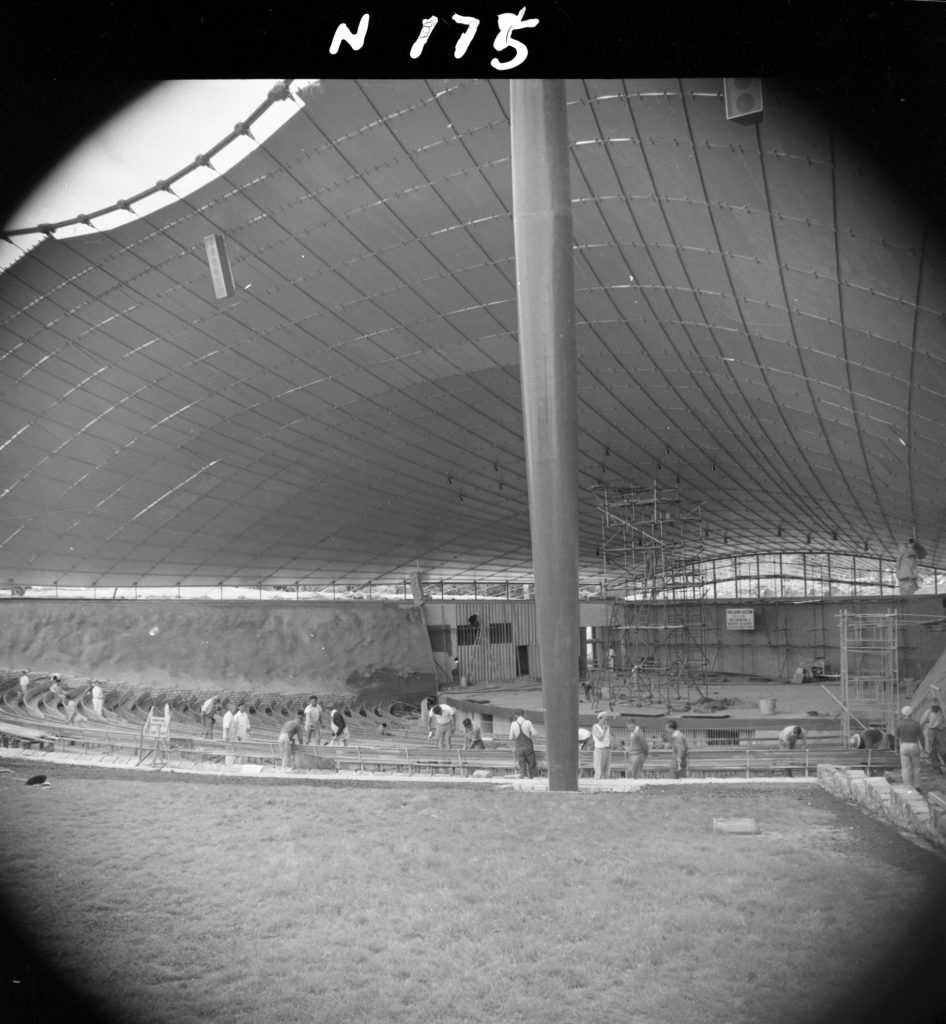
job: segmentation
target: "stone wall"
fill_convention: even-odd
[[[897,828],[918,835],[946,853],[946,803],[923,795],[911,786],[893,783],[883,776],[868,776],[864,770],[828,765],[818,765],[818,780],[823,787],[837,797],[853,802],[866,811]]]

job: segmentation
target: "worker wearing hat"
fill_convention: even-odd
[[[596,721],[592,728],[592,735],[594,743],[594,779],[610,779],[610,766],[611,746],[612,742],[610,724],[611,713],[607,711],[602,711],[598,713]]]
[[[913,709],[909,704],[901,709],[901,720],[896,724],[894,732],[896,738],[900,756],[903,784],[919,789],[920,777],[920,758],[923,747],[923,734],[921,724],[912,718]]]

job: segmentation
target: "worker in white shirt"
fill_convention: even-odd
[[[428,713],[428,738],[435,734],[437,739],[438,747],[442,749],[451,749],[451,740],[455,730],[455,724],[456,710],[445,703],[441,702],[432,707]]]
[[[91,691],[92,708],[94,713],[101,718],[105,718],[105,703],[104,690],[99,682],[94,682]]]
[[[594,779],[610,779],[610,762],[612,741],[610,725],[611,712],[602,711],[597,714],[597,719],[592,728],[592,735],[594,743]]]
[[[222,720],[222,740],[229,741],[234,739],[234,722],[235,714],[232,705],[228,705],[227,709]]]
[[[238,706],[233,718],[231,729],[233,739],[239,742],[247,741],[249,739],[250,727],[250,720],[245,703],[241,702]]]
[[[783,727],[779,735],[779,747],[782,749],[794,749],[798,741],[802,740],[806,742],[806,736],[805,732],[800,726],[794,725]]]
[[[321,740],[322,718],[322,707],[317,696],[312,695],[305,709],[305,743],[319,745]]]

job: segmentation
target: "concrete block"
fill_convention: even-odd
[[[746,834],[760,834],[760,829],[755,818],[731,818],[725,819],[717,818],[713,818],[713,830],[727,833]]]

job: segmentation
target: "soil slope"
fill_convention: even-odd
[[[386,603],[294,602],[277,603],[153,600],[132,601],[38,600],[23,599],[0,602],[1,661],[12,670],[28,668],[35,673],[61,672],[66,677],[89,677],[111,682],[162,688],[225,689],[276,692],[314,691],[362,695],[377,692],[419,692],[434,685],[434,669],[427,631],[421,608]]]

